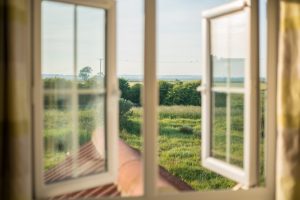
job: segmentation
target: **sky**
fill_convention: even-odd
[[[43,2],[42,17],[42,68],[44,74],[60,74],[69,75],[75,73],[72,67],[75,61],[78,67],[77,74],[82,67],[91,66],[94,74],[104,71],[105,59],[105,17],[104,10],[91,8],[77,7],[77,50],[74,54],[74,6],[65,4],[49,2]],[[202,49],[201,45],[202,35],[201,29],[202,11],[227,3],[230,0],[157,0],[157,66],[159,75],[201,75],[202,69]],[[144,33],[144,7],[143,0],[117,0],[117,63],[118,75],[143,75]],[[241,57],[239,54],[232,57]],[[265,47],[261,46],[263,53]],[[75,54],[78,59],[73,59]],[[265,36],[261,33],[261,37]],[[222,45],[219,49],[223,49]]]

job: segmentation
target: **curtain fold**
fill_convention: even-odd
[[[1,150],[0,159],[0,170],[1,175],[0,186],[0,199],[11,200],[27,200],[32,199],[32,195],[31,150],[32,152],[31,139],[32,134],[31,127],[31,65],[31,47],[30,25],[31,21],[30,16],[31,4],[31,0],[1,0],[1,23],[2,32],[0,36],[1,42],[1,73],[0,90],[1,94],[0,107],[0,120],[1,127],[0,146]]]
[[[278,86],[277,113],[278,130],[277,157],[277,183],[276,194],[277,200],[300,200],[300,0],[281,0],[280,5],[280,21],[279,44]]]

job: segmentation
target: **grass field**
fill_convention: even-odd
[[[159,106],[159,164],[164,167],[172,174],[180,178],[191,186],[196,190],[204,190],[232,188],[236,183],[213,172],[202,167],[201,162],[201,106]],[[213,112],[212,147],[212,155],[222,160],[226,160],[232,164],[243,167],[243,96],[235,94],[231,96],[230,117],[231,121],[230,134],[231,145],[230,152],[230,158],[226,157],[226,96],[218,94],[214,96],[212,114]],[[44,156],[45,171],[63,161],[71,148],[71,136],[72,124],[70,111],[55,109],[46,109],[44,116],[44,142],[46,149]],[[142,150],[141,129],[142,111],[142,107],[133,107],[128,117],[126,125],[120,132],[120,137],[129,145],[137,149]],[[97,125],[104,123],[104,117],[103,113],[96,112],[97,109],[86,108],[82,109],[80,108],[78,113],[79,127],[78,132],[80,145],[90,140],[91,134]],[[263,162],[260,163],[260,174],[263,175]],[[263,148],[260,148],[260,159],[263,160]],[[263,177],[265,176],[260,176],[260,183],[264,182]],[[264,142],[261,140],[261,147]]]
[[[159,163],[163,166],[172,174],[180,178],[192,186],[196,190],[232,188],[236,183],[212,172],[206,169],[201,166],[201,155],[200,157],[201,143],[200,133],[201,127],[201,108],[198,106],[161,106],[159,109]],[[141,150],[140,124],[141,122],[141,108],[134,108],[131,116],[129,119],[129,124],[130,130],[124,130],[120,133],[120,137],[133,147]],[[182,131],[183,127],[188,127],[193,132],[187,131]]]

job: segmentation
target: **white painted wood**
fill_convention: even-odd
[[[235,0],[237,1],[233,1],[227,4],[222,5],[205,11],[202,13],[202,17],[207,18],[212,18],[219,17],[225,14],[238,11],[238,10],[242,10],[246,5],[247,7],[247,1],[245,0]]]
[[[106,135],[107,171],[99,174],[76,178],[46,185],[44,182],[44,173],[43,158],[44,154],[43,137],[43,93],[43,84],[41,74],[41,0],[34,0],[34,15],[33,19],[34,23],[34,39],[33,43],[34,47],[34,66],[33,70],[34,76],[33,86],[34,112],[34,170],[35,174],[34,179],[34,191],[36,199],[41,199],[71,192],[105,184],[115,182],[117,177],[118,167],[118,139],[118,101],[119,97],[118,82],[116,72],[116,32],[115,28],[116,24],[115,1],[111,0],[87,1],[83,5],[106,9],[107,30],[106,31],[107,40],[106,49],[106,58],[107,62],[106,73],[106,90],[99,90],[97,93],[96,89],[83,89],[85,90],[78,89],[74,85],[68,93],[77,96],[72,104],[75,111],[74,106],[78,105],[78,94],[93,94],[106,95]],[[73,144],[78,143],[78,139],[75,128],[79,126],[75,124],[72,130],[76,133],[73,138]],[[45,94],[58,93],[52,90],[46,90]],[[66,0],[70,3],[78,3],[78,0]],[[76,60],[75,62],[74,72],[76,72]],[[89,4],[91,2],[97,3],[97,5]],[[74,151],[79,148],[75,147]],[[75,112],[72,116],[76,116]],[[77,120],[75,117],[73,120]]]
[[[258,183],[258,126],[257,128],[258,116],[258,28],[257,30],[258,23],[257,19],[258,12],[257,1],[252,1],[251,6],[243,1],[236,2],[212,9],[204,13],[204,22],[205,26],[203,30],[204,38],[203,43],[206,43],[204,47],[204,53],[203,57],[205,60],[203,66],[205,68],[203,74],[203,84],[205,84],[207,92],[202,94],[202,164],[209,169],[238,182],[247,187],[252,186]],[[226,14],[237,13],[240,12],[245,12],[249,21],[247,22],[248,26],[247,31],[248,35],[244,35],[248,44],[248,48],[245,67],[245,84],[244,88],[239,88],[229,87],[228,82],[226,87],[211,87],[212,77],[211,71],[212,67],[210,61],[210,53],[211,49],[209,44],[211,40],[209,32],[210,28],[210,20],[217,17],[226,17]],[[244,95],[244,162],[242,171],[234,166],[229,164],[230,156],[230,137],[231,133],[230,110],[230,93],[243,93]],[[212,105],[210,104],[211,100],[212,92],[220,92],[227,93],[227,100],[226,109],[227,113],[226,122],[226,157],[227,163],[217,160],[211,156],[212,130],[211,131],[212,117]],[[199,88],[203,91],[205,89]]]
[[[216,92],[222,93],[233,94],[241,94],[245,93],[245,88],[241,88],[227,87],[213,87],[212,86],[211,91]]]
[[[279,0],[268,0],[267,3],[267,66],[267,85],[266,122],[265,147],[264,151],[266,156],[265,157],[265,165],[266,185],[267,191],[271,199],[275,199],[275,184],[276,172],[275,174],[276,166],[276,155],[276,145],[277,131],[276,126],[277,122],[276,118],[277,114],[276,100],[277,94],[277,69],[278,47],[279,17]]]
[[[71,154],[72,154],[75,161],[76,162],[72,162],[72,178],[77,178],[78,174],[77,175],[76,170],[78,167],[77,161],[78,159],[79,139],[78,140],[79,133],[78,128],[79,130],[78,119],[79,121],[78,114],[78,97],[79,99],[77,92],[77,76],[73,76],[72,86],[71,91],[71,113],[72,123],[71,142],[72,146],[71,150]],[[77,56],[78,58],[77,51],[77,39],[78,41],[77,32],[77,6],[74,6],[74,25],[73,29],[74,33],[73,43],[74,41],[73,56],[74,54],[73,61],[73,74],[76,75],[78,66],[77,61]]]
[[[158,164],[158,153],[157,149],[158,143],[157,137],[158,131],[158,114],[157,110],[158,106],[158,89],[156,75],[156,0],[145,0],[145,35],[144,58],[144,78],[143,107],[144,111],[143,122],[144,152],[144,194],[147,199],[153,199],[156,194],[157,190]]]
[[[106,90],[103,88],[99,89],[79,89],[77,90],[77,94],[82,95],[88,94],[99,95],[104,95],[106,94]],[[70,95],[72,94],[72,90],[70,89],[58,89],[60,90],[52,89],[44,89],[43,92],[44,94],[51,95]]]
[[[259,129],[258,125],[259,117],[259,56],[259,46],[258,39],[259,35],[258,30],[258,1],[251,1],[251,5],[244,10],[250,15],[249,22],[248,40],[249,52],[248,51],[249,62],[247,62],[248,66],[246,68],[246,85],[245,85],[247,93],[245,95],[245,120],[247,120],[245,124],[244,147],[244,168],[247,175],[247,183],[246,187],[251,187],[257,185],[259,178]]]
[[[202,120],[201,118],[202,124],[201,123],[202,131],[202,138],[201,136],[202,142],[202,148],[201,152],[202,158],[202,165],[205,165],[205,158],[211,157],[210,156],[211,144],[210,140],[211,134],[210,136],[211,130],[210,122],[211,116],[211,90],[210,92],[211,84],[211,78],[210,57],[209,53],[206,52],[205,49],[210,49],[210,29],[208,20],[205,18],[203,18],[202,23],[202,28],[203,32],[202,37],[203,60],[202,71],[203,76],[202,77],[202,85],[203,85],[201,102],[202,108]]]
[[[113,5],[115,3],[111,3],[116,0],[42,0],[45,1],[57,2],[73,4],[84,6],[100,8],[106,9],[110,9]]]
[[[144,136],[145,148],[145,154],[147,154],[147,158],[145,158],[144,164],[149,164],[149,166],[144,166],[145,174],[145,187],[148,195],[139,197],[126,197],[127,200],[179,200],[183,199],[188,200],[196,200],[201,199],[220,200],[218,199],[227,200],[239,199],[248,200],[273,200],[275,196],[275,154],[276,132],[276,119],[275,115],[276,111],[276,102],[273,100],[276,99],[276,77],[278,24],[278,0],[268,0],[268,7],[268,82],[267,127],[266,138],[267,142],[266,149],[266,187],[260,188],[252,188],[249,190],[240,190],[236,191],[226,190],[221,190],[194,192],[184,192],[180,193],[155,195],[150,193],[155,190],[155,178],[151,177],[151,175],[156,175],[156,169],[154,169],[157,165],[155,153],[156,147],[151,147],[151,144],[156,145],[156,142],[150,141],[145,138],[157,140],[156,139],[157,132],[155,128],[154,136]],[[34,92],[34,110],[38,110],[42,109],[37,101],[41,95],[40,87],[35,87],[41,84],[40,74],[40,68],[35,66],[40,66],[40,43],[34,42],[34,55],[38,55],[34,60]],[[35,40],[40,42],[40,37],[39,33],[40,27],[40,12],[34,12],[34,24]],[[42,125],[40,116],[35,116],[35,121],[34,125],[35,131],[41,129]],[[41,176],[35,176],[35,187],[36,191],[41,191],[41,185],[38,185]],[[34,10],[36,11],[40,9],[39,0],[34,0]],[[34,168],[37,174],[42,170],[41,165],[35,163]],[[34,138],[34,143],[36,147],[41,135],[36,134]],[[41,151],[37,151],[35,147],[34,155],[34,156],[39,158],[42,156]],[[106,198],[105,197],[100,199],[120,200],[124,197]],[[151,123],[144,127],[145,130],[148,126],[148,131],[152,130]],[[202,152],[202,157],[209,153],[209,149]],[[202,99],[202,105],[210,98],[206,97]],[[151,15],[148,11],[145,17],[152,19]],[[206,30],[208,25],[205,19],[203,25]],[[207,41],[203,45],[205,49],[209,45]],[[148,0],[148,4],[144,5],[146,7],[152,4],[150,0]],[[204,67],[207,63],[208,59],[206,58],[204,62]],[[204,130],[211,128],[204,125]],[[202,131],[202,139],[206,136]],[[151,108],[144,108],[146,112]],[[84,185],[81,185],[80,189],[84,189]],[[149,71],[145,67],[145,73]],[[206,103],[210,106],[210,101]],[[61,187],[66,187],[62,183]],[[205,71],[205,73],[210,73],[209,71]],[[209,111],[208,113],[205,117],[209,116]],[[154,30],[151,34],[155,34]],[[145,91],[149,91],[145,87]],[[205,89],[203,93],[205,97]],[[154,160],[154,164],[150,162]],[[148,168],[151,171],[148,173]],[[150,87],[149,83],[148,81],[148,87]],[[210,34],[204,34],[208,36]],[[149,114],[148,119],[151,115]]]

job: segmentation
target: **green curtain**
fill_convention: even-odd
[[[0,124],[1,124],[0,131],[0,168],[1,172],[0,181],[0,199],[7,200],[27,200],[32,199],[32,195],[31,150],[31,139],[32,134],[31,127],[31,70],[30,25],[31,20],[30,18],[31,0],[0,0],[1,18],[1,25],[0,43],[1,47],[0,56],[1,60],[0,65]]]
[[[279,49],[278,90],[277,113],[278,126],[277,171],[277,187],[276,192],[277,200],[300,200],[300,0],[281,0],[280,5],[280,16]]]

